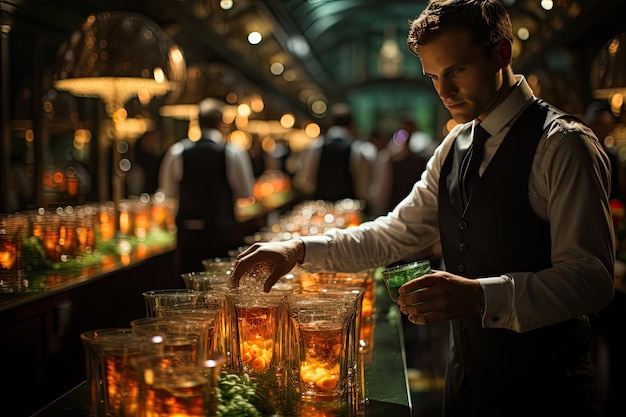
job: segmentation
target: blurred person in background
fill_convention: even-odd
[[[374,161],[377,153],[375,146],[368,142],[359,140],[351,108],[347,103],[340,103],[332,106],[329,112],[330,120],[328,130],[300,153],[299,158],[299,165],[293,180],[293,186],[299,194],[299,200],[318,199],[333,202],[345,198],[358,199],[367,203]]]
[[[500,0],[432,0],[411,24],[407,42],[410,51],[420,58],[423,71],[458,125],[443,139],[408,198],[403,199],[389,214],[347,229],[333,229],[320,236],[308,236],[281,242],[256,243],[239,255],[230,279],[235,287],[243,273],[260,263],[270,265],[264,285],[265,291],[297,264],[312,271],[358,271],[427,257],[434,245],[441,243],[445,268],[409,281],[399,289],[398,308],[413,324],[424,325],[446,322],[450,323],[450,343],[443,401],[443,416],[525,417],[530,415],[551,416],[602,416],[602,400],[590,354],[590,329],[588,315],[609,305],[614,293],[614,236],[609,204],[610,171],[608,157],[592,131],[577,119],[535,97],[524,76],[512,72],[513,30],[509,14]]]
[[[154,194],[158,188],[160,166],[163,155],[161,148],[161,135],[159,131],[155,129],[146,132],[143,136],[136,140],[133,146],[133,155],[134,165],[128,175],[133,178],[127,179],[129,183],[128,190],[131,195],[138,195],[142,193]]]
[[[428,158],[420,153],[414,151],[411,145],[411,140],[414,134],[419,131],[416,123],[408,119],[402,121],[400,129],[395,132],[385,148],[380,150],[375,165],[370,200],[373,206],[370,214],[377,216],[385,214],[390,211],[403,199],[408,196],[413,186],[419,179],[426,166]]]
[[[203,135],[195,142],[188,138],[181,140],[170,147],[164,156],[159,173],[159,184],[166,197],[177,202],[175,213],[177,229],[177,255],[180,273],[194,272],[203,270],[202,259],[218,257],[226,257],[241,244],[243,237],[235,216],[235,204],[238,199],[251,198],[254,180],[250,158],[246,151],[233,144],[225,142],[224,134],[226,127],[222,120],[224,103],[211,97],[199,102],[199,124]]]
[[[370,133],[368,140],[371,143],[375,146],[378,152],[384,149],[388,145],[389,141],[388,136],[381,132],[380,128],[375,127]]]
[[[264,150],[262,144],[261,140],[258,134],[252,132],[250,146],[247,151],[249,155],[252,164],[253,170],[253,174],[255,178],[259,178],[263,174],[267,168],[267,161],[266,161],[269,157]]]
[[[15,142],[11,143],[9,177],[7,182],[8,186],[8,194],[6,204],[7,213],[11,213],[34,208],[35,204],[34,187],[34,170],[32,164],[27,164],[27,151],[23,141]]]

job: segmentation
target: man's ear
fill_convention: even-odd
[[[505,38],[505,39],[500,40],[496,46],[496,49],[498,56],[500,68],[505,68],[511,63],[512,55],[512,45],[511,41]]]

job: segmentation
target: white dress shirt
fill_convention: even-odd
[[[532,208],[539,217],[549,222],[552,239],[552,267],[538,272],[506,271],[500,276],[479,278],[485,297],[484,327],[500,327],[522,332],[556,323],[603,308],[608,304],[613,293],[614,253],[614,234],[607,196],[610,188],[609,161],[591,130],[575,121],[559,119],[550,131],[541,138],[536,151],[529,179],[529,197]],[[423,258],[440,239],[438,223],[438,193],[440,170],[452,146],[470,147],[471,137],[457,137],[463,125],[453,129],[436,150],[420,180],[409,195],[391,213],[350,229],[334,229],[322,236],[302,237],[307,249],[303,266],[314,270],[355,271],[385,265],[405,259]],[[485,154],[480,170],[481,176],[514,122],[535,97],[525,78],[517,76],[518,84],[511,94],[481,124],[492,135],[485,144]]]
[[[293,178],[293,184],[294,188],[306,195],[311,195],[316,191],[317,175],[322,145],[323,147],[325,137],[332,138],[339,137],[352,139],[350,158],[350,170],[354,183],[356,197],[367,202],[373,167],[377,152],[374,145],[354,138],[347,128],[340,126],[330,126],[324,137],[320,136],[308,147],[304,149],[298,157],[299,167]]]
[[[235,200],[252,196],[253,185],[255,180],[250,159],[245,150],[231,143],[225,143],[226,155],[226,173],[228,182],[233,192],[233,197]],[[193,145],[193,142],[188,139],[184,139],[177,142],[170,147],[165,154],[159,170],[159,188],[164,192],[165,196],[175,204],[175,213],[177,213],[179,192],[179,183],[182,177],[183,171],[183,164],[182,155],[183,151]],[[202,137],[210,139],[217,143],[224,143],[223,136],[220,131],[213,129],[204,129]]]

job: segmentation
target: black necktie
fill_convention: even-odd
[[[483,157],[484,149],[484,145],[487,139],[490,136],[488,132],[478,124],[474,128],[472,145],[462,162],[460,173],[460,180],[462,200],[463,205],[466,205],[479,178],[479,170]]]

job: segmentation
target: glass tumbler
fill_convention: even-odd
[[[154,338],[137,334],[130,328],[112,328],[89,331],[81,334],[81,338],[86,354],[86,361],[87,381],[89,389],[89,409],[91,417],[136,417],[138,412],[138,375],[131,362],[132,359],[145,355],[158,353],[161,349],[160,344],[163,338]]]

